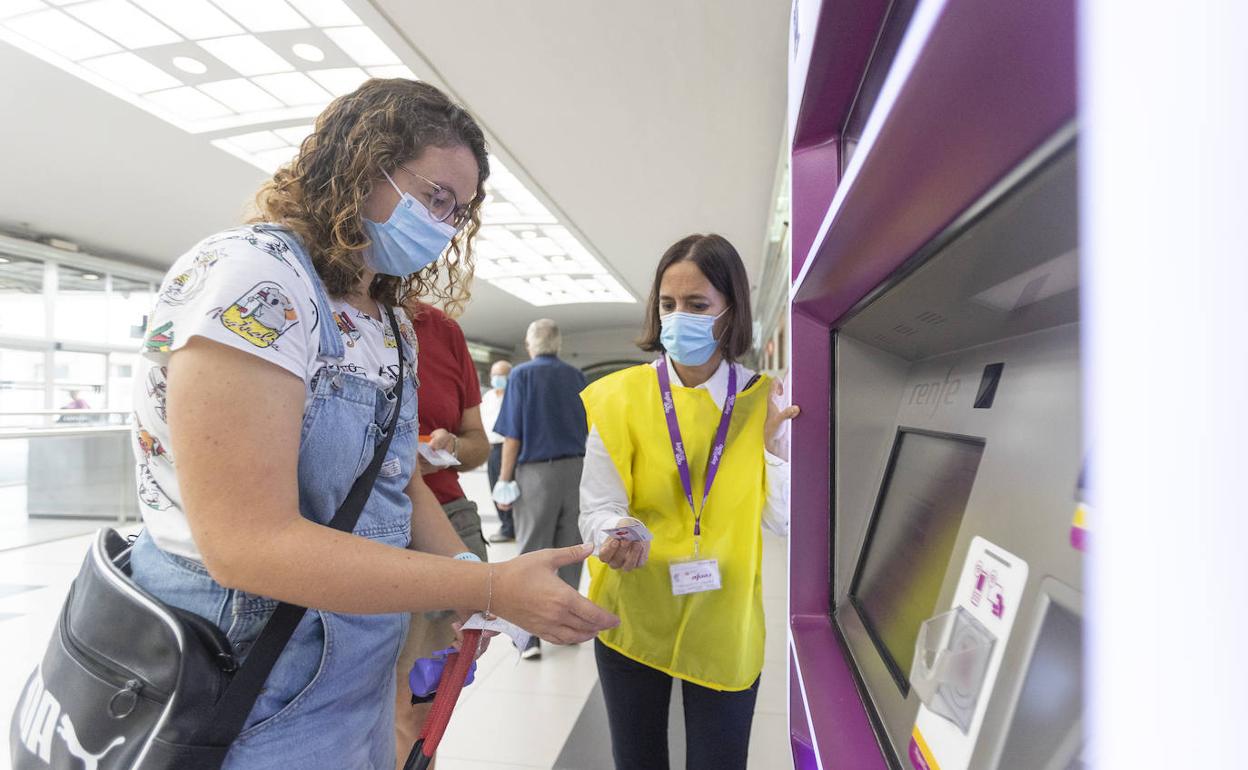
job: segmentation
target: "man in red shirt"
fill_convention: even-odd
[[[460,326],[440,309],[413,301],[405,304],[417,337],[418,413],[421,441],[455,456],[460,464],[439,469],[421,457],[419,461],[422,477],[441,505],[469,551],[485,562],[486,548],[476,503],[466,498],[458,480],[458,474],[484,464],[491,450],[480,416],[481,397],[479,379]],[[454,616],[449,612],[414,615],[397,665],[396,722],[397,753],[400,768],[418,735],[429,709],[429,704],[412,705],[407,676],[415,660],[452,645]]]

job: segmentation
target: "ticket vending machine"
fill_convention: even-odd
[[[794,303],[792,321],[793,398],[804,410],[793,426],[794,478],[790,559],[791,729],[798,768],[942,770],[1067,770],[1084,767],[1088,755],[1083,716],[1083,564],[1091,502],[1081,406],[1079,182],[1073,3],[1007,4],[963,0],[846,4],[799,0],[795,5],[792,67]]]
[[[1080,424],[1077,154],[1072,140],[1035,161],[1035,167],[927,246],[921,262],[854,312],[833,334],[832,380],[835,418],[830,472],[833,480],[833,613],[888,751],[914,767],[1078,768],[1081,754],[1081,540],[1072,538],[1084,455]]]

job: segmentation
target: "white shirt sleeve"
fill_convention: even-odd
[[[587,439],[580,489],[580,509],[579,526],[583,541],[593,543],[596,554],[607,537],[602,530],[615,525],[618,519],[629,515],[629,501],[623,482],[605,445],[595,426],[591,426]]]
[[[782,536],[788,536],[790,513],[790,467],[788,462],[764,450],[766,495],[762,518],[762,524],[765,529]]]

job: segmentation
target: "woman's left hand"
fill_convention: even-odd
[[[800,414],[800,406],[792,405],[782,408],[778,405],[777,400],[783,397],[784,391],[782,382],[777,379],[772,382],[764,428],[765,449],[773,455],[787,461],[789,457],[787,442],[780,442],[780,436],[784,423]]]

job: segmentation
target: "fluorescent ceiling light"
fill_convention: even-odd
[[[72,61],[118,52],[122,49],[104,36],[58,10],[49,10],[21,16],[6,21],[5,27],[48,50]]]
[[[419,80],[412,70],[404,65],[389,65],[391,66],[371,67],[368,68],[368,72],[372,77],[381,78],[402,78],[412,80]]]
[[[1077,288],[1079,280],[1078,250],[1072,250],[1017,275],[972,297],[972,301],[1002,312],[1013,312],[1030,305]]]
[[[244,151],[253,153],[285,147],[290,144],[272,131],[266,130],[264,131],[252,132],[231,137],[228,140]]]
[[[233,35],[246,31],[225,14],[206,0],[132,0],[138,5],[164,23],[189,39],[196,40]]]
[[[182,85],[181,81],[133,53],[123,52],[85,61],[82,63],[84,67],[134,93],[139,94],[162,89],[175,88]]]
[[[231,114],[231,110],[192,87],[183,87],[148,94],[145,98],[180,119],[190,121],[226,116]]]
[[[362,23],[358,16],[353,12],[340,0],[290,0],[297,10],[314,25],[321,27],[329,27],[358,25]]]
[[[336,68],[311,71],[307,74],[334,96],[341,96],[353,91],[369,77],[363,69],[351,67],[349,68]]]
[[[372,30],[363,26],[324,29],[325,33],[357,63],[362,66],[375,66],[401,64],[400,59]]]
[[[9,0],[8,2],[0,3],[0,19],[8,18],[17,16],[37,10],[46,9],[47,5],[39,0]]]
[[[202,84],[199,89],[236,112],[243,113],[280,109],[285,105],[261,88],[245,78],[239,78]]]
[[[307,28],[309,23],[283,0],[215,0],[215,4],[252,32],[264,32]]]
[[[272,131],[289,145],[293,148],[298,148],[302,143],[314,130],[314,126],[310,124],[276,129]]]
[[[316,105],[325,105],[332,97],[305,74],[298,72],[267,75],[253,78],[254,82],[283,101],[287,106]]]
[[[66,7],[66,11],[123,46],[131,50],[181,42],[182,38],[178,34],[125,0],[97,0]]]
[[[242,75],[249,76],[291,71],[295,68],[271,48],[252,35],[242,35],[231,37],[201,41],[199,45]]]

